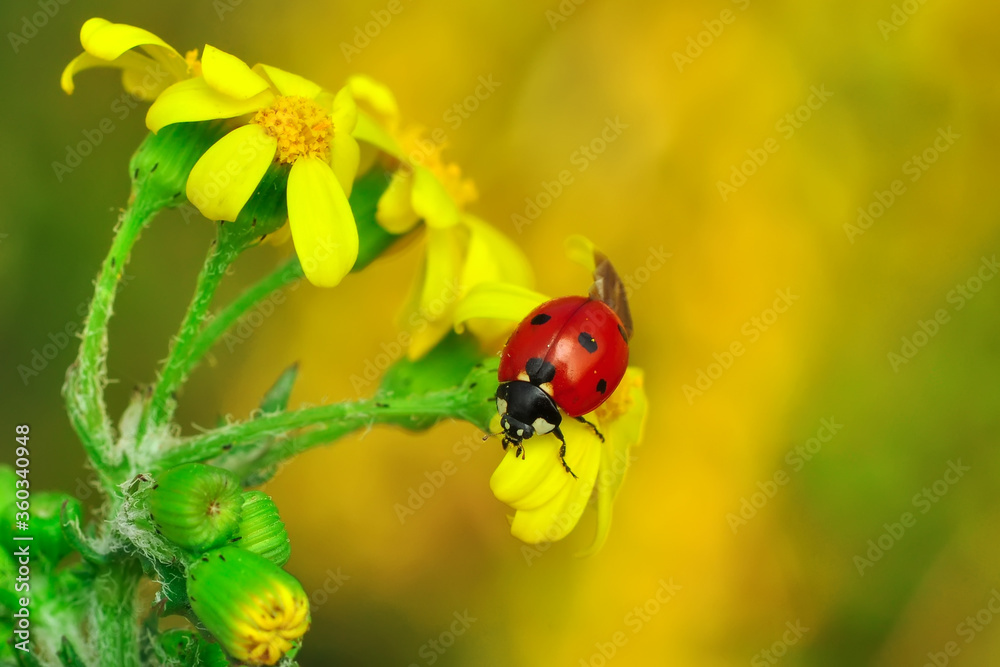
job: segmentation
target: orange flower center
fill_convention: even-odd
[[[263,127],[265,131],[277,141],[277,159],[280,163],[291,164],[301,157],[316,157],[325,161],[329,160],[333,130],[333,123],[330,117],[330,113],[314,101],[300,96],[277,97],[271,105],[257,112],[251,121]]]
[[[442,185],[459,208],[464,210],[466,205],[478,199],[478,192],[473,179],[463,178],[461,169],[456,163],[445,163],[441,152],[448,147],[446,142],[436,143],[430,140],[423,129],[412,126],[397,137],[406,155],[416,163],[428,169]]]

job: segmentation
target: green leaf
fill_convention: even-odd
[[[269,390],[265,394],[260,404],[260,409],[262,413],[269,414],[283,411],[287,408],[292,390],[298,373],[298,363],[296,362],[287,368],[279,377]]]

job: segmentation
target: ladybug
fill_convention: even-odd
[[[503,349],[498,371],[499,386],[495,395],[497,410],[500,415],[504,450],[513,445],[517,455],[523,457],[523,441],[537,435],[552,433],[561,441],[560,460],[568,473],[575,475],[565,461],[566,443],[560,428],[563,413],[591,426],[603,442],[603,436],[594,425],[583,418],[610,397],[624,376],[628,363],[631,322],[624,288],[610,264],[603,256],[597,255],[599,262],[590,296],[567,296],[548,301],[537,307],[520,322]]]

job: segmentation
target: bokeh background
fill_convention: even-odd
[[[0,335],[3,424],[32,423],[34,484],[72,490],[94,506],[82,455],[60,406],[59,387],[76,348],[59,333],[81,317],[118,208],[127,198],[126,160],[144,134],[142,107],[120,119],[112,105],[122,92],[113,73],[86,73],[71,98],[57,87],[61,67],[79,51],[78,27],[92,15],[148,27],[182,50],[210,43],[241,56],[299,72],[332,88],[354,71],[374,75],[394,88],[406,118],[446,131],[452,156],[480,187],[474,211],[519,241],[536,269],[539,290],[552,294],[583,292],[588,280],[561,252],[565,236],[583,232],[604,249],[635,288],[633,363],[645,368],[652,410],[645,438],[619,497],[608,546],[589,560],[572,556],[593,534],[590,514],[568,540],[529,557],[507,532],[506,509],[490,494],[487,481],[502,452],[490,441],[466,461],[454,447],[479,440],[468,425],[443,425],[420,437],[383,427],[300,457],[268,485],[292,534],[291,569],[313,597],[314,625],[301,656],[303,665],[996,665],[1000,659],[1000,623],[987,605],[998,590],[997,430],[1000,425],[1000,280],[988,266],[1000,247],[997,175],[999,7],[996,2],[792,2],[428,2],[409,0],[367,43],[355,37],[389,2],[93,2],[74,0],[33,31],[25,27],[44,2],[5,2],[0,10],[5,98],[0,126]],[[299,360],[302,374],[292,403],[344,400],[367,392],[349,380],[397,338],[392,317],[404,300],[420,254],[414,246],[327,292],[305,285],[240,344],[221,345],[183,393],[181,423],[211,425],[219,414],[245,415],[284,366]],[[209,224],[174,213],[158,218],[134,251],[112,326],[110,404],[117,412],[134,385],[150,381],[186,304],[211,231]],[[227,299],[278,262],[284,250],[262,248],[244,256],[220,293]],[[393,508],[450,459],[458,471],[405,523]],[[108,117],[114,127],[78,168],[58,179],[52,164]],[[530,224],[517,229],[513,220],[565,169],[574,179]],[[475,93],[481,76],[500,84],[457,124],[449,111]],[[26,378],[18,370],[51,343],[44,369]],[[452,642],[441,634],[464,612],[476,620]],[[782,314],[768,313],[781,289],[797,298]],[[745,351],[724,367],[710,367],[737,341]],[[623,130],[602,148],[597,138],[616,118]],[[681,588],[663,605],[655,597],[670,582]],[[873,214],[856,230],[859,206]],[[831,439],[823,419],[841,425]],[[429,641],[453,644],[439,655]],[[943,308],[947,322],[927,324]]]

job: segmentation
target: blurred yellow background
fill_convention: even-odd
[[[85,72],[71,98],[57,86],[61,67],[79,51],[78,29],[92,15],[149,28],[183,51],[210,43],[252,62],[267,62],[336,88],[351,72],[369,73],[394,89],[405,117],[445,131],[452,156],[476,182],[482,197],[472,209],[523,245],[545,294],[584,293],[588,278],[562,254],[563,238],[577,232],[592,237],[633,285],[633,364],[645,368],[651,411],[646,437],[621,492],[608,545],[590,560],[572,558],[594,531],[590,513],[566,542],[530,552],[508,535],[505,507],[490,494],[487,481],[502,452],[465,424],[442,425],[419,437],[383,427],[297,458],[269,486],[292,536],[291,570],[312,596],[314,623],[301,656],[302,665],[997,665],[1000,659],[998,554],[996,486],[1000,383],[997,156],[999,6],[994,2],[623,2],[273,2],[237,0],[151,4],[52,1],[3,4],[3,104],[0,218],[0,347],[4,354],[2,423],[32,423],[35,483],[88,496],[82,453],[67,423],[57,390],[76,349],[61,332],[80,317],[127,189],[126,160],[144,134],[143,108],[121,115],[116,75]],[[303,286],[251,335],[220,346],[183,393],[180,422],[210,426],[220,414],[245,415],[282,369],[298,359],[302,371],[292,404],[350,399],[371,391],[351,382],[397,335],[392,318],[406,296],[420,253],[413,246],[329,291]],[[149,382],[186,305],[212,228],[173,212],[160,217],[137,244],[112,324],[110,405],[120,412],[133,385]],[[262,247],[242,258],[220,296],[230,298],[288,251]],[[52,166],[107,117],[114,127],[74,171],[58,178]],[[458,470],[402,523],[395,507],[451,460]]]

